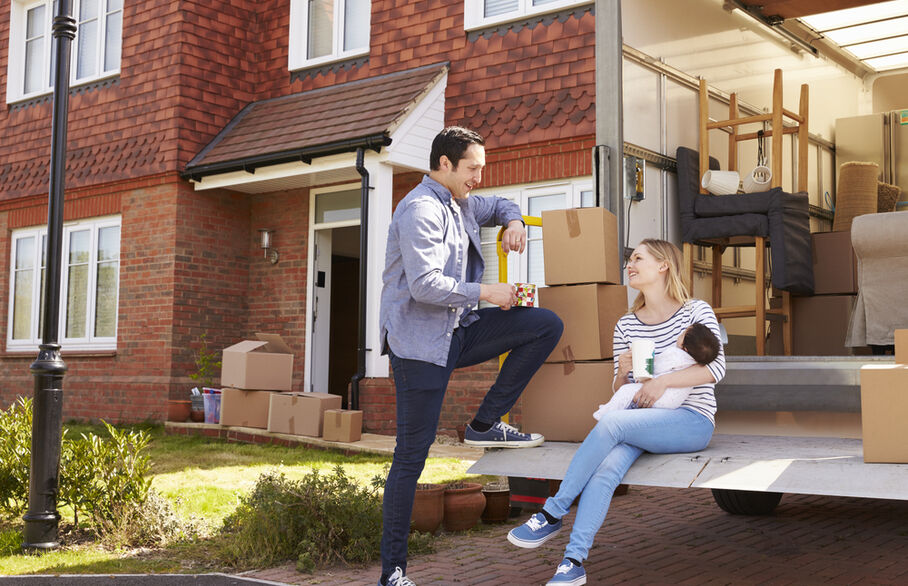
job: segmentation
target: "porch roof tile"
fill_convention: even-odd
[[[447,64],[436,64],[294,94],[250,103],[231,120],[187,165],[185,173],[190,175],[223,172],[233,167],[241,169],[246,162],[254,160],[256,166],[278,163],[296,155],[316,156],[329,153],[330,149],[349,150],[338,146],[350,141],[379,136],[387,138],[425,94],[429,91],[448,69]],[[324,146],[325,153],[318,152]]]

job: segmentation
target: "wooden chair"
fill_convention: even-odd
[[[743,235],[720,238],[699,240],[697,244],[708,246],[712,249],[712,304],[718,320],[753,316],[755,320],[756,355],[765,355],[765,320],[770,319],[782,320],[784,354],[791,355],[791,306],[789,293],[783,290],[780,308],[768,308],[766,260],[767,237]],[[798,134],[798,191],[807,191],[808,103],[808,85],[801,85],[799,110],[796,114],[782,107],[782,71],[778,68],[774,73],[772,111],[763,114],[742,117],[739,113],[736,94],[730,94],[729,119],[709,122],[709,99],[707,82],[701,78],[699,90],[699,164],[700,178],[709,168],[709,130],[728,129],[728,157],[727,170],[737,170],[737,142],[758,139],[760,132],[740,133],[740,126],[752,124],[767,124],[771,127],[761,134],[771,140],[771,187],[780,187],[782,176],[782,141],[784,134]],[[755,299],[753,305],[739,306],[722,306],[722,254],[728,246],[755,246]],[[693,243],[685,242],[683,247],[688,283],[693,284]],[[783,126],[783,117],[791,118],[797,125],[787,127]],[[700,192],[707,193],[701,185]]]

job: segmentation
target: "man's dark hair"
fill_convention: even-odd
[[[434,171],[440,169],[440,159],[442,155],[446,156],[456,168],[460,160],[471,144],[484,145],[484,140],[478,133],[462,127],[452,126],[443,129],[433,140],[430,156],[430,170]]]
[[[684,349],[698,364],[703,365],[709,364],[716,359],[719,353],[720,343],[716,335],[705,325],[701,323],[693,323],[686,331],[682,343]]]

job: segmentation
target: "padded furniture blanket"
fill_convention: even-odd
[[[908,304],[905,293],[908,289],[908,211],[867,214],[852,219],[851,237],[858,264],[858,293],[845,344],[850,347],[870,345],[890,345],[894,343],[894,333],[896,329],[908,328]]]
[[[769,237],[772,268],[772,285],[776,288],[803,295],[812,294],[814,288],[809,220],[809,201],[806,193],[789,194],[776,187],[766,192],[744,194],[712,195],[700,194],[699,155],[697,151],[679,146],[677,153],[678,196],[681,219],[682,241],[694,243],[705,239],[738,236],[756,236]],[[710,169],[719,169],[719,162],[711,156],[709,164]]]

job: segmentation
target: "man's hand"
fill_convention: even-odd
[[[512,220],[503,233],[501,243],[503,252],[506,254],[511,251],[515,251],[522,254],[525,250],[527,239],[526,229],[522,221],[516,220]]]
[[[516,291],[513,285],[506,283],[497,283],[493,284],[480,284],[480,299],[499,306],[502,310],[508,310],[517,303]]]

